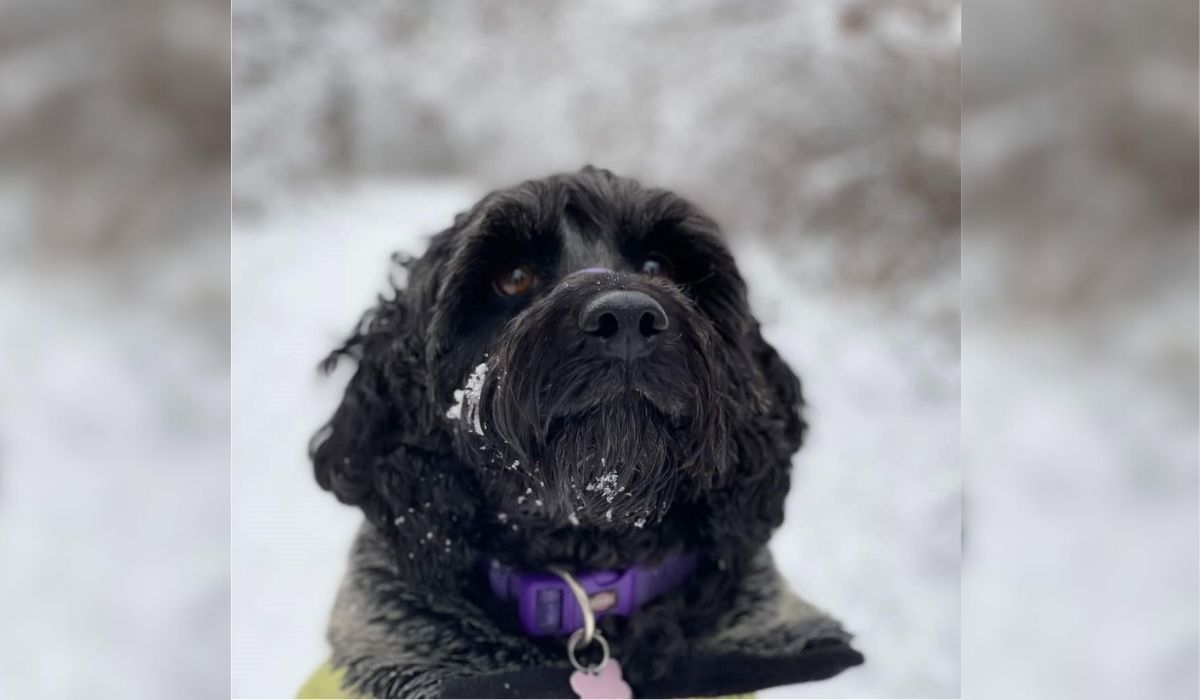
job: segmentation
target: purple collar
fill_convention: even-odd
[[[521,626],[529,636],[568,635],[584,626],[582,612],[566,583],[555,574],[522,572],[492,561],[488,569],[488,578],[494,594],[502,600],[515,601]],[[612,613],[627,616],[643,605],[674,588],[687,579],[696,567],[698,556],[693,552],[668,556],[656,566],[636,565],[623,571],[610,570],[576,573],[575,577],[589,596],[595,616],[600,617]]]

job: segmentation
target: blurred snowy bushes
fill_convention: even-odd
[[[790,253],[796,239],[818,242],[835,257],[807,271],[871,284],[910,281],[958,266],[959,3],[943,0],[829,2],[705,0],[687,3],[421,0],[412,2],[291,0],[234,3],[234,213],[250,215],[297,188],[316,183],[382,175],[466,177],[495,187],[591,163],[687,194],[713,213],[732,236],[762,234]]]
[[[31,256],[41,261],[75,258],[109,260],[143,253],[161,243],[222,231],[228,226],[223,212],[228,195],[229,108],[228,7],[219,1],[158,2],[154,0],[107,0],[85,3],[62,0],[29,3],[0,1],[0,58],[5,68],[0,87],[0,182],[4,216],[0,223],[0,254]]]

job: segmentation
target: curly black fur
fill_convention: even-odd
[[[652,563],[679,549],[698,549],[705,560],[682,594],[628,618],[605,618],[602,625],[634,684],[663,676],[698,631],[715,622],[724,597],[782,520],[792,455],[804,439],[799,380],[763,338],[747,304],[745,286],[714,222],[680,197],[591,167],[490,194],[433,239],[422,258],[405,262],[409,281],[366,313],[355,333],[324,362],[327,369],[346,356],[359,364],[341,404],[310,446],[317,481],[344,502],[360,507],[394,549],[399,585],[435,609],[445,609],[447,600],[484,600],[477,566],[486,557],[536,569],[553,563],[584,570]],[[657,299],[672,321],[654,353],[628,364],[599,354],[578,327],[578,309],[602,290],[637,289]],[[496,276],[522,262],[536,270],[537,288],[523,299],[501,297],[492,288]],[[458,419],[446,417],[455,396],[481,364],[486,373],[478,401],[468,401]],[[670,280],[639,275],[642,262],[652,253],[671,261]],[[587,267],[608,267],[609,273],[577,273]],[[352,679],[371,692],[369,679]],[[550,649],[562,640],[537,642]]]

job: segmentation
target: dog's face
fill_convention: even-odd
[[[745,405],[762,399],[745,389],[757,385],[744,341],[749,325],[741,282],[731,259],[706,222],[680,200],[665,193],[607,190],[570,181],[548,186],[527,186],[498,196],[471,224],[463,227],[444,272],[430,335],[432,365],[438,389],[431,399],[449,417],[459,456],[477,470],[490,502],[515,520],[548,519],[607,528],[643,527],[658,520],[675,500],[709,484],[727,460],[727,424]]]
[[[580,528],[609,534],[652,529],[678,505],[719,520],[726,509],[757,509],[742,517],[778,524],[788,462],[802,436],[797,380],[762,339],[747,304],[744,283],[713,222],[680,197],[590,168],[577,174],[550,178],[492,194],[435,239],[426,255],[411,264],[408,289],[377,307],[341,352],[357,357],[361,366],[338,413],[314,445],[318,479],[343,499],[361,505],[381,523],[403,520],[421,486],[405,483],[403,459],[438,462],[432,478],[453,496],[472,502],[466,517],[494,517],[511,529]],[[778,493],[761,494],[764,483]]]

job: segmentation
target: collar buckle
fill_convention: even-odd
[[[508,578],[511,595],[516,599],[519,619],[526,632],[534,636],[565,635],[586,626],[584,613],[568,585],[556,575],[526,575]],[[576,578],[586,595],[595,618],[614,613],[627,616],[633,612],[636,606],[635,584],[636,570],[632,568],[623,572],[613,571],[589,572]]]
[[[488,578],[493,591],[499,598],[515,601],[520,627],[531,636],[563,636],[584,628],[587,621],[575,594],[564,578],[554,574],[518,572],[512,568],[492,561],[488,569]],[[585,594],[594,617],[601,617],[610,614],[629,616],[640,606],[677,585],[694,569],[696,559],[693,553],[671,558],[656,568],[634,566],[624,570],[607,570],[582,573],[572,577]]]

